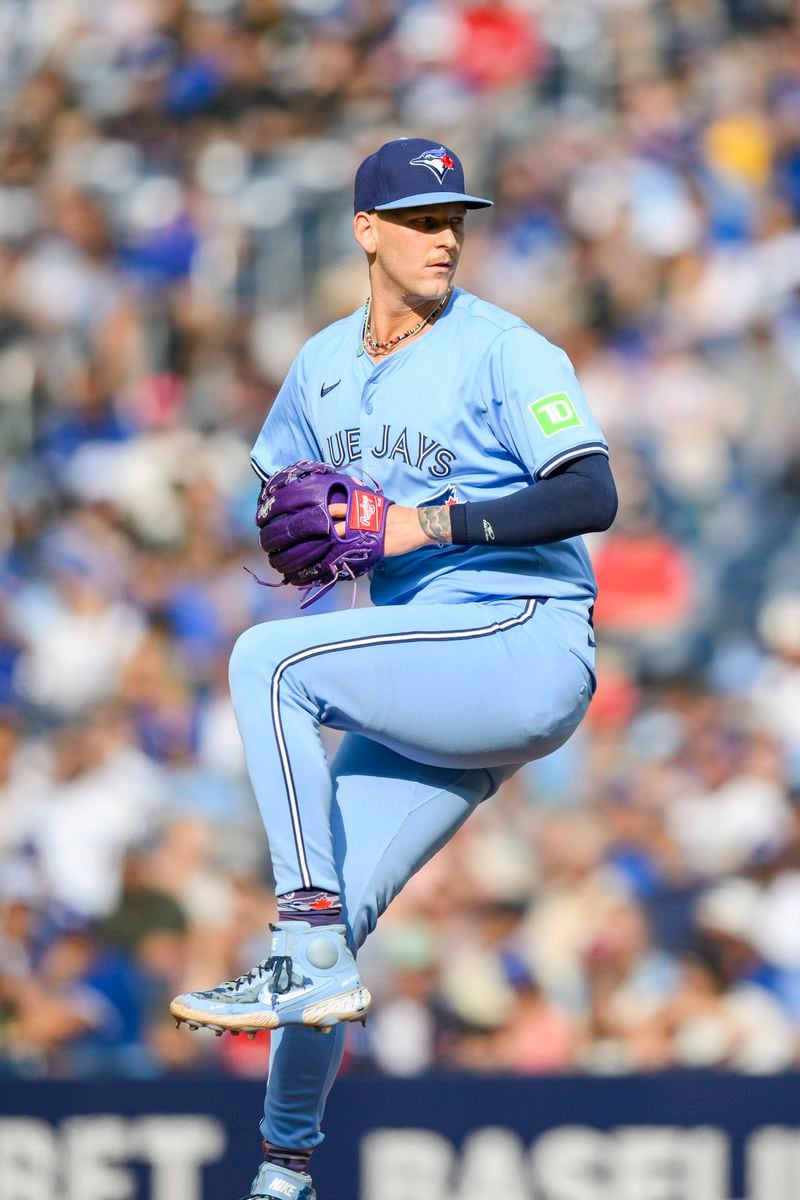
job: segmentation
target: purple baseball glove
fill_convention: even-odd
[[[374,489],[322,462],[301,461],[279,471],[261,486],[256,516],[261,547],[268,554],[270,565],[284,578],[281,582],[308,589],[300,607],[305,607],[319,598],[340,579],[355,579],[369,571],[383,556],[386,515],[392,503],[376,485]],[[335,503],[347,504],[346,527],[343,536],[337,533],[328,507]]]

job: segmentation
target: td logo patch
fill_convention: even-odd
[[[545,437],[550,437],[567,428],[583,424],[567,394],[560,392],[543,397],[529,405],[529,409],[537,422]]]

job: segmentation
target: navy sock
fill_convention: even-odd
[[[312,1150],[292,1150],[273,1146],[265,1141],[263,1146],[265,1161],[273,1165],[299,1173],[307,1173]]]
[[[341,903],[339,894],[318,889],[308,888],[282,894],[277,897],[279,921],[305,920],[314,927],[341,923],[342,915]]]

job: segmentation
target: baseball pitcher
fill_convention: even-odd
[[[371,996],[355,962],[358,949],[404,884],[521,764],[551,753],[571,736],[587,710],[594,689],[593,574],[580,534],[609,527],[617,508],[605,439],[590,412],[568,358],[517,317],[454,286],[468,212],[491,204],[466,192],[461,162],[451,148],[417,137],[388,142],[362,162],[356,175],[354,234],[368,261],[370,293],[364,307],[312,337],[298,354],[254,447],[252,464],[262,483],[256,516],[261,544],[281,581],[297,587],[307,614],[250,628],[238,639],[230,663],[231,693],[253,786],[269,837],[279,909],[269,957],[236,980],[176,998],[170,1009],[179,1021],[232,1033],[273,1030],[263,1131],[265,1156],[251,1187],[250,1200],[315,1200],[308,1160],[318,1143],[325,1101],[341,1060],[347,1022],[366,1018]],[[316,614],[312,602],[330,586],[370,572],[372,607]],[[344,732],[341,749],[329,765],[320,738],[322,725]]]

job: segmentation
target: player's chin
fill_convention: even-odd
[[[428,268],[426,274],[421,282],[420,295],[428,299],[438,299],[445,295],[452,284],[455,272],[453,268]]]

